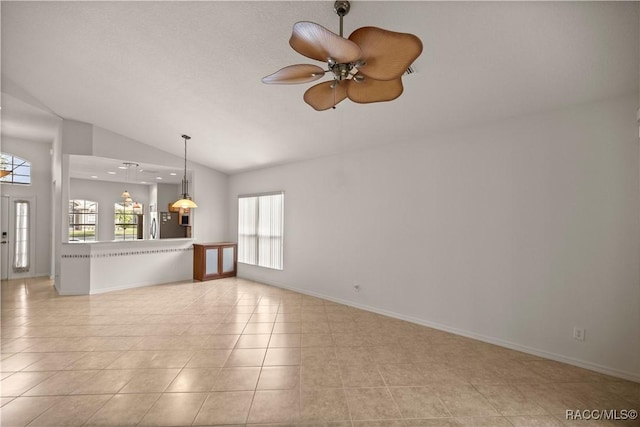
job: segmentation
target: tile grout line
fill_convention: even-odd
[[[110,398],[108,399],[94,411],[93,411],[81,425],[82,426],[86,425],[92,417],[111,401],[116,394],[112,394]],[[83,395],[78,395],[81,396]]]
[[[376,369],[381,378],[385,386],[385,389],[389,394],[397,410],[400,415],[402,421],[406,426],[405,418],[403,413],[388,385],[386,380],[380,371],[379,365],[380,364],[376,363]]]
[[[263,356],[263,360],[260,367],[260,371],[253,392],[250,404],[246,415],[244,424],[246,425],[248,423],[251,412],[254,402],[257,391],[258,384],[260,380],[260,378],[262,374],[262,370],[266,356],[266,352],[265,350],[265,355]],[[255,307],[252,313],[253,314],[258,306],[259,306],[259,301],[263,298],[261,297]]]
[[[336,358],[336,362],[338,366],[338,370],[342,386],[342,392],[344,396],[350,423],[352,427],[355,426],[350,405],[349,406],[349,401],[346,394],[346,389],[343,377],[341,365],[339,359],[338,360],[337,346],[334,345],[333,347]],[[333,341],[333,332],[329,321],[329,329]],[[328,321],[328,315],[327,318]]]

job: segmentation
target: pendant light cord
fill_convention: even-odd
[[[186,136],[183,136],[184,138],[185,145],[184,150],[185,154],[184,155],[184,170],[182,188],[183,186],[183,196],[186,197],[187,191],[185,187],[186,179],[187,158],[187,140]]]
[[[185,199],[188,195],[188,190],[187,186],[188,186],[186,175],[187,167],[187,141],[191,138],[187,135],[181,135],[184,139],[185,148],[184,149],[184,172],[182,184],[183,196]]]

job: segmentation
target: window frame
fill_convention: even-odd
[[[32,163],[25,159],[10,153],[2,152],[0,154],[0,169],[11,172],[5,176],[0,177],[0,184],[23,185],[32,185]],[[28,174],[15,173],[16,169],[24,168],[28,168]],[[16,181],[15,177],[25,177],[27,182]]]
[[[284,202],[285,191],[275,191],[255,194],[244,194],[238,196],[238,262],[249,265],[283,271],[284,267],[284,223],[285,209]],[[260,198],[265,197],[270,197],[272,196],[280,196],[280,205],[279,210],[280,214],[279,223],[279,235],[272,235],[266,236],[270,239],[275,238],[279,239],[279,253],[278,257],[279,261],[278,265],[271,264],[267,265],[263,260],[261,263],[260,248],[261,244],[260,221]],[[243,199],[250,199],[255,198],[255,204],[253,208],[254,216],[253,220],[254,224],[252,234],[242,233],[244,227],[241,223],[242,208],[241,204]],[[246,253],[243,246],[247,240],[247,236],[254,241],[254,260],[246,259]],[[269,231],[274,232],[273,227]],[[270,260],[274,257],[269,256]]]
[[[139,209],[134,207],[135,202],[115,202],[113,215],[114,221],[114,240],[118,241],[137,240],[138,238],[138,214],[142,212],[143,208],[141,204]],[[118,215],[132,216],[129,222],[118,222]],[[123,235],[118,235],[117,230],[118,226],[123,226],[124,230]],[[118,206],[123,207],[122,211],[118,211]],[[133,230],[132,232],[128,232],[128,230]]]
[[[68,226],[68,242],[87,242],[98,241],[98,231],[99,209],[99,205],[97,201],[82,199],[69,199]],[[89,211],[85,212],[78,212],[74,209],[75,205],[75,202],[82,202],[83,210],[89,210],[88,205],[93,204],[95,207],[94,212]],[[85,216],[94,215],[94,223],[86,222],[75,222],[75,217],[78,216]],[[93,240],[87,239],[86,230],[91,227],[94,227],[94,236]],[[82,236],[71,235],[72,227],[82,227],[81,229],[73,231],[83,231]]]

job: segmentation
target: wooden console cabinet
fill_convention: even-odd
[[[202,281],[222,278],[236,276],[237,260],[237,243],[215,243],[193,244],[194,249],[193,258],[193,280]]]

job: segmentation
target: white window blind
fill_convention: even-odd
[[[283,255],[284,193],[280,192],[260,195],[240,196],[238,200],[238,262],[283,270]]]
[[[257,265],[257,252],[258,248],[257,241],[257,197],[242,197],[238,199],[239,206],[238,231],[238,261],[247,264]]]

